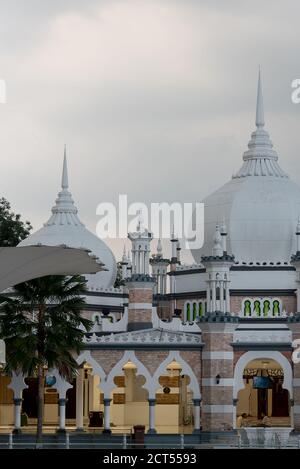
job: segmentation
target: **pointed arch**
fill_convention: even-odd
[[[255,359],[271,359],[277,362],[282,368],[284,373],[284,377],[283,388],[288,390],[290,394],[290,399],[294,398],[293,397],[293,376],[291,364],[287,358],[281,353],[277,351],[248,351],[242,355],[235,365],[234,378],[233,399],[236,399],[239,391],[244,389],[245,385],[243,379],[243,373],[245,368],[248,363]]]
[[[168,365],[174,360],[182,366],[182,372],[190,377],[190,382],[189,386],[193,392],[193,399],[201,399],[200,387],[197,379],[192,369],[188,364],[181,356],[179,351],[170,351],[168,357],[163,361],[155,372],[153,376],[153,383],[155,387],[154,396],[155,397],[156,388],[160,387],[159,381],[159,377],[165,372]]]
[[[146,381],[142,386],[144,388],[149,392],[149,398],[151,398],[153,386],[153,379],[148,370],[145,366],[136,356],[134,350],[129,350],[131,351],[126,351],[122,357],[116,365],[112,369],[109,373],[106,380],[105,385],[102,387],[104,391],[104,398],[110,398],[110,393],[116,386],[114,382],[114,378],[119,375],[123,373],[123,368],[125,364],[129,361],[133,362],[137,368],[137,374],[144,376]]]
[[[80,354],[77,358],[76,360],[79,366],[86,362],[87,363],[91,365],[93,369],[93,374],[96,375],[100,376],[101,382],[101,388],[105,382],[106,378],[106,374],[101,366],[91,355],[90,351],[87,350]]]

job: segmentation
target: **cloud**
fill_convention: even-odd
[[[257,72],[258,64],[262,65],[267,128],[279,154],[282,168],[299,175],[297,114],[300,109],[290,101],[291,81],[299,75],[296,57],[299,49],[298,19],[300,8],[296,0],[281,1],[263,2],[256,0],[247,3],[238,1],[127,0],[51,1],[15,1],[1,2],[0,37],[0,77],[7,80],[8,103],[0,106],[1,191],[26,218],[31,219],[36,229],[46,220],[59,188],[63,143],[68,145],[70,179],[71,188],[82,218],[91,229],[96,229],[96,205],[102,201],[116,201],[119,193],[127,193],[131,201],[198,201],[226,181],[241,165],[241,157],[253,129]]]

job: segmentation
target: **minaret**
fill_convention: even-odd
[[[178,239],[174,231],[174,224],[173,227],[171,237],[171,246],[172,250],[171,261],[171,270],[175,270],[178,262],[177,255],[177,247]]]
[[[216,225],[216,229],[213,238],[213,247],[211,256],[202,256],[202,263],[206,269],[207,293],[207,313],[222,313],[220,314],[230,313],[230,292],[229,288],[230,278],[230,268],[234,262],[234,256],[227,254],[225,245],[223,239],[227,236],[222,236],[220,232],[219,225]],[[224,229],[222,225],[222,233]]]
[[[128,264],[127,265],[127,276],[128,278],[131,277],[132,271],[132,264],[131,259],[130,250],[128,250],[127,255],[127,260]]]
[[[157,294],[162,295],[166,294],[167,290],[167,272],[168,266],[170,262],[169,259],[164,259],[163,256],[162,244],[160,238],[157,244],[157,252],[151,257],[150,262],[152,269],[152,274],[156,281],[156,284],[154,288],[154,293]]]
[[[124,244],[123,254],[121,263],[122,273],[122,280],[124,280],[126,279],[128,275],[127,276],[128,264],[128,260],[126,254],[126,249]]]
[[[149,262],[150,248],[150,244],[153,238],[152,233],[146,229],[143,225],[143,221],[141,213],[140,213],[136,232],[130,233],[129,232],[128,237],[132,243],[132,273],[134,274],[149,275]]]
[[[177,262],[180,266],[181,262],[181,247],[179,239],[177,242],[176,251],[177,258]]]
[[[153,327],[152,326],[153,288],[155,284],[155,279],[149,275],[149,264],[150,244],[153,237],[151,232],[143,226],[143,221],[140,213],[136,232],[129,233],[128,236],[132,243],[132,272],[131,277],[126,279],[126,286],[128,289],[129,298],[128,313],[128,330],[144,329]]]

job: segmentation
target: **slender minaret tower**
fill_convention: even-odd
[[[155,279],[149,275],[149,264],[150,244],[153,237],[151,232],[143,226],[143,221],[140,213],[136,232],[129,233],[128,236],[132,243],[132,272],[131,277],[126,279],[126,286],[128,289],[129,298],[128,313],[128,331],[133,330],[151,328],[152,326],[153,288],[155,284]]]
[[[175,270],[178,262],[177,255],[177,247],[178,239],[174,231],[174,224],[173,227],[170,242],[171,240],[171,247],[172,251],[171,258],[171,270]]]
[[[150,262],[152,269],[152,276],[156,279],[156,284],[154,288],[154,294],[165,295],[167,291],[167,270],[170,263],[169,259],[165,259],[163,256],[162,244],[159,238],[157,245],[157,252],[151,257]]]
[[[181,262],[181,247],[179,239],[177,242],[176,251],[177,258],[177,262],[180,266]]]
[[[128,270],[128,260],[126,254],[126,249],[124,244],[123,254],[121,262],[122,274],[122,280],[125,280],[127,278]]]
[[[140,211],[139,218],[137,228],[137,232],[129,233],[128,236],[132,243],[132,274],[149,275],[149,262],[150,248],[150,244],[153,238],[152,233],[146,229],[143,225],[143,221],[142,216]]]
[[[128,249],[127,258],[127,263],[128,261],[127,268],[127,276],[128,278],[131,277],[132,271],[132,265],[130,252]]]
[[[207,314],[218,312],[222,314],[229,313],[230,311],[230,293],[229,288],[230,268],[234,262],[234,257],[227,254],[225,245],[223,240],[226,236],[223,237],[220,232],[219,225],[216,225],[216,229],[213,238],[213,242],[212,255],[202,257],[202,264],[206,267],[207,283]]]

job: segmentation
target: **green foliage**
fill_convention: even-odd
[[[31,224],[27,221],[25,222],[21,221],[21,215],[12,213],[10,204],[3,196],[0,200],[0,246],[6,247],[9,246],[16,246],[24,239],[28,236],[32,228]]]
[[[25,282],[14,287],[15,293],[13,297],[0,296],[0,315],[1,337],[5,340],[7,349],[7,363],[5,371],[9,373],[13,370],[19,370],[28,375],[34,375],[39,366],[46,366],[50,369],[57,368],[62,376],[68,379],[73,376],[77,367],[74,352],[78,354],[82,348],[84,332],[79,327],[84,326],[88,331],[93,323],[82,317],[80,313],[85,302],[82,296],[86,290],[86,280],[81,276],[66,277],[62,276],[47,276]]]
[[[125,281],[122,278],[122,266],[121,262],[118,262],[117,265],[117,274],[116,279],[114,285],[115,288],[120,288],[118,287],[123,286],[125,285]]]

